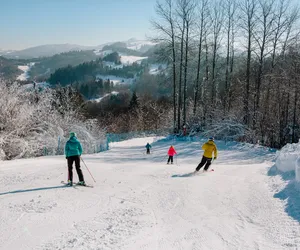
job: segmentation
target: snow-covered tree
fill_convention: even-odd
[[[105,145],[105,135],[103,130],[99,129],[97,122],[90,120],[85,121],[79,118],[78,112],[71,104],[72,95],[67,91],[63,94],[62,101],[58,100],[56,90],[46,89],[42,92],[30,91],[16,83],[8,87],[4,82],[0,82],[0,93],[1,97],[0,102],[0,155],[1,159],[13,159],[25,157],[33,157],[48,154],[64,154],[64,144],[68,138],[70,130],[76,132],[80,141],[82,142],[84,153],[93,153],[99,150],[100,145]]]

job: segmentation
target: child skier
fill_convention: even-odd
[[[69,140],[66,143],[65,148],[65,152],[68,165],[68,185],[72,186],[73,184],[73,163],[75,160],[75,165],[76,169],[79,179],[79,185],[85,185],[84,177],[83,176],[82,171],[80,168],[80,157],[82,153],[82,147],[76,136],[76,132],[72,132],[71,131]]]
[[[148,142],[146,146],[145,145],[146,149],[146,153],[149,154],[150,154],[150,150],[151,146]]]
[[[205,164],[204,171],[207,171],[210,165],[211,165],[212,159],[217,159],[217,148],[214,142],[214,138],[212,137],[210,137],[208,141],[204,144],[203,144],[202,148],[204,151],[204,153],[201,161],[197,167],[195,171],[199,171]],[[214,153],[214,158],[213,156]]]
[[[172,145],[171,145],[168,151],[168,155],[169,157],[167,163],[168,165],[171,160],[171,164],[173,164],[173,157],[176,153],[177,155],[177,153]]]

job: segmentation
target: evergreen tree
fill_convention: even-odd
[[[129,109],[131,110],[135,110],[139,107],[138,98],[135,91],[134,90],[132,97],[130,101]]]

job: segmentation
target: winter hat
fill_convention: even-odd
[[[71,137],[75,136],[76,138],[76,133],[74,132],[70,132],[70,137]]]
[[[214,137],[210,137],[209,139],[210,141],[214,141]]]

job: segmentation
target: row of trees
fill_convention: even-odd
[[[79,91],[87,100],[103,96],[104,95],[107,93],[109,93],[114,90],[114,84],[109,79],[104,81],[101,79],[97,80],[93,80],[81,83],[79,82],[72,84],[72,87]]]
[[[102,99],[100,103],[94,102],[87,102],[84,106],[84,112],[88,118],[92,119],[96,118],[99,122],[100,126],[110,133],[121,133],[147,131],[157,132],[160,131],[168,131],[171,125],[170,120],[171,122],[172,105],[169,99],[164,97],[154,98],[150,95],[145,94],[137,95],[136,92],[130,93],[132,92],[124,90],[117,94],[112,94]]]
[[[234,123],[243,125],[248,132],[252,130],[248,139],[253,142],[260,140],[269,146],[278,147],[290,141],[294,142],[298,139],[299,113],[299,104],[298,100],[299,92],[298,82],[299,74],[299,31],[297,26],[299,19],[299,9],[288,0],[216,0],[212,1],[204,0],[163,0],[157,2],[156,7],[157,19],[152,22],[157,34],[154,40],[163,44],[159,52],[159,59],[168,63],[170,72],[169,79],[172,83],[173,115],[173,123],[174,129],[180,130],[184,124],[196,125],[207,129],[213,124],[230,120]]]

